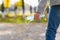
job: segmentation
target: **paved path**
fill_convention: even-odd
[[[28,25],[26,24],[10,24],[4,23],[0,23],[0,40],[45,40],[45,33],[47,24],[45,23],[38,23],[32,24],[32,23]],[[57,35],[56,40],[60,40],[60,30],[59,32],[60,29],[59,29]]]

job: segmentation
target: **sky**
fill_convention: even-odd
[[[31,6],[34,7],[38,6],[38,0],[24,0],[25,2],[26,3]]]
[[[19,1],[20,0],[12,0],[10,1],[12,5]]]
[[[0,4],[2,4],[2,0],[0,0]]]

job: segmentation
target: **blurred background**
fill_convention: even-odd
[[[33,17],[30,20],[32,20],[32,23],[35,23],[35,21],[34,21],[34,15],[36,12],[38,8],[38,5],[40,0],[32,0],[32,1],[31,0],[0,0],[0,22],[8,22],[8,23],[25,23],[25,21],[29,21],[29,16]],[[40,22],[47,22],[47,19],[48,19],[48,12],[49,12],[49,0],[46,6],[45,11],[44,11],[44,14],[42,14],[40,15]],[[33,20],[32,20],[33,19]]]
[[[47,25],[49,14],[50,4],[49,6],[50,1],[48,0],[48,1],[45,8],[43,13],[41,15],[40,13],[39,20],[39,21],[34,20],[34,15],[36,14],[38,7],[38,5],[41,0],[0,0],[0,40],[45,40],[45,36]],[[57,33],[56,37],[57,35],[56,40],[60,40],[59,36],[60,38],[60,29],[58,29]],[[40,6],[41,6],[41,5],[40,4]]]

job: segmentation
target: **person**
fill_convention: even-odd
[[[55,40],[56,35],[58,27],[59,27],[60,19],[60,0],[50,0],[50,9],[49,15],[48,24],[46,32],[46,40]],[[43,13],[44,11],[44,9],[46,5],[47,4],[48,0],[43,0],[41,0],[39,3],[37,13],[36,11],[37,15],[39,13]]]

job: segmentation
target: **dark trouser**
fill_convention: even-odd
[[[52,6],[50,11],[49,18],[48,25],[46,33],[46,40],[55,40],[56,35],[58,27],[59,27],[60,19],[60,7],[58,6]]]

